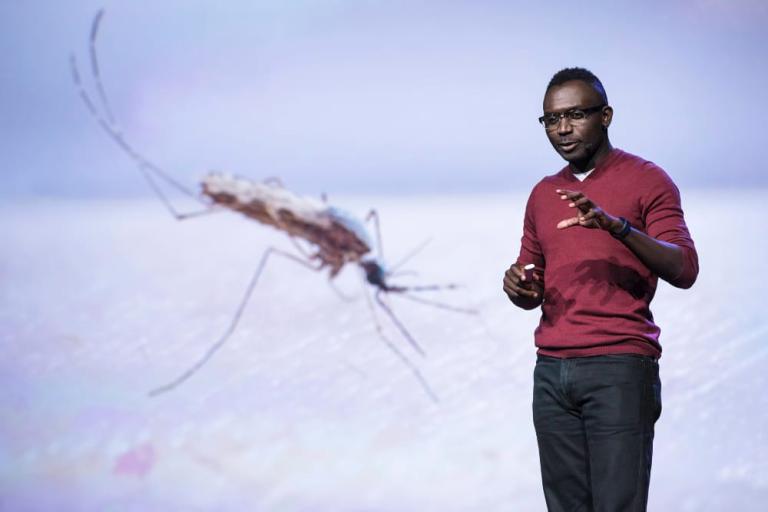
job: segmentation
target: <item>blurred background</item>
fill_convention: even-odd
[[[663,165],[682,187],[726,188],[764,186],[767,178],[754,162],[761,156],[762,134],[745,123],[766,100],[766,4],[759,0],[675,0],[660,2],[571,2],[340,0],[252,1],[76,2],[4,1],[0,4],[3,117],[2,149],[5,162],[3,196],[146,196],[147,188],[88,118],[72,87],[67,56],[73,51],[87,70],[87,44],[91,21],[98,8],[106,7],[99,45],[104,83],[121,125],[139,147],[192,183],[209,169],[223,169],[253,177],[280,175],[292,188],[307,193],[458,193],[524,189],[561,165],[537,125],[544,89],[552,73],[574,64],[592,69],[603,81],[616,112],[611,131],[615,144]]]
[[[693,289],[681,292],[661,283],[652,307],[662,329],[664,412],[658,425],[650,503],[653,510],[759,510],[768,497],[768,403],[764,397],[767,323],[762,308],[767,243],[759,224],[766,217],[761,108],[767,104],[768,4],[759,0],[703,0],[562,2],[345,0],[247,1],[170,0],[162,2],[1,0],[0,5],[0,151],[3,155],[0,218],[0,510],[148,510],[391,511],[544,510],[530,407],[530,382],[534,359],[532,336],[539,315],[514,309],[501,292],[501,275],[517,253],[525,199],[535,182],[563,167],[537,122],[545,86],[556,70],[578,64],[600,76],[616,114],[610,132],[614,145],[662,165],[680,187],[687,220],[700,253],[702,273]],[[441,398],[438,406],[427,399],[407,369],[379,342],[354,272],[343,272],[337,284],[357,298],[350,304],[339,301],[320,276],[272,262],[236,334],[205,370],[173,393],[149,400],[145,391],[174,377],[204,352],[227,325],[259,256],[268,246],[291,247],[277,232],[231,214],[175,223],[151,194],[132,162],[100,130],[78,96],[69,69],[70,54],[77,56],[88,91],[88,39],[93,15],[105,7],[98,45],[103,82],[120,127],[135,147],[192,189],[209,170],[227,171],[256,180],[277,175],[293,192],[320,197],[361,217],[373,205],[381,212],[386,256],[394,261],[429,237],[433,242],[409,264],[419,282],[461,282],[466,288],[433,298],[481,310],[480,320],[395,301],[392,305],[429,354],[425,360],[404,348]]]

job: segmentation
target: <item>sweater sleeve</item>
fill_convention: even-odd
[[[536,233],[535,210],[535,197],[538,187],[534,187],[529,197],[526,205],[520,251],[517,261],[518,264],[525,265],[532,263],[543,273],[545,262],[539,240]]]
[[[673,286],[681,288],[690,288],[694,283],[699,272],[698,257],[695,246],[685,222],[681,202],[679,190],[668,175],[660,168],[650,163],[647,169],[649,174],[648,185],[642,197],[641,208],[647,234],[656,239],[676,245],[683,250],[683,268],[679,275],[669,281]]]

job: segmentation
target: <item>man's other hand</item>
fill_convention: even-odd
[[[526,280],[523,265],[517,263],[510,266],[504,275],[503,284],[503,289],[511,301],[520,307],[527,309],[532,309],[538,306],[543,301],[543,283],[538,269],[534,269],[533,280]]]

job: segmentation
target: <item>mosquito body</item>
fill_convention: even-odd
[[[318,250],[311,258],[320,261],[322,268],[329,267],[331,277],[335,277],[347,263],[359,263],[372,251],[372,242],[363,225],[349,214],[313,198],[299,196],[287,190],[276,180],[260,183],[222,173],[211,173],[201,181],[202,193],[214,204],[239,212],[247,217],[280,230],[292,237],[300,238]]]
[[[347,264],[355,264],[362,269],[363,282],[373,289],[373,301],[367,290],[364,294],[378,334],[382,341],[411,372],[431,399],[437,402],[437,397],[415,364],[386,336],[377,316],[377,309],[385,315],[415,351],[423,356],[425,352],[383,299],[384,295],[392,294],[421,303],[452,311],[475,314],[473,310],[456,307],[411,295],[417,292],[456,288],[455,285],[397,286],[387,282],[393,273],[384,270],[378,214],[372,209],[365,220],[375,220],[378,258],[373,256],[373,242],[362,222],[351,215],[320,200],[295,194],[287,189],[275,178],[256,182],[224,173],[209,173],[200,183],[200,194],[195,194],[136,150],[126,139],[116,122],[101,80],[96,50],[96,41],[103,10],[94,17],[90,37],[90,58],[91,76],[100,101],[98,106],[83,85],[75,56],[70,59],[73,81],[87,109],[107,135],[134,161],[152,189],[176,219],[182,220],[225,209],[231,210],[285,233],[299,253],[295,254],[273,247],[266,249],[250,281],[228,328],[198,361],[175,379],[148,392],[153,396],[172,390],[195,374],[224,344],[234,331],[271,255],[279,255],[315,271],[328,270],[331,282]],[[163,191],[160,181],[204,205],[202,211],[179,214]],[[393,267],[393,271],[417,252],[419,248]],[[309,250],[300,244],[302,240]]]

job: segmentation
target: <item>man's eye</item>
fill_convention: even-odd
[[[585,115],[584,111],[578,110],[573,110],[568,113],[568,117],[573,120],[579,120],[584,119]]]
[[[555,115],[545,116],[545,121],[546,125],[551,126],[557,124],[559,121],[560,117]]]

